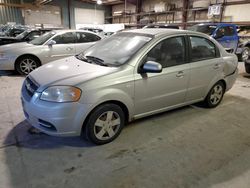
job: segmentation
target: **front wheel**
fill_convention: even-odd
[[[245,69],[247,73],[250,73],[250,64],[245,62]]]
[[[22,75],[27,75],[34,70],[40,66],[40,65],[39,61],[35,58],[31,56],[24,56],[26,57],[22,57],[17,60],[16,67],[15,67],[17,72]]]
[[[88,139],[94,143],[99,145],[108,143],[112,141],[119,136],[120,133],[125,124],[125,116],[123,110],[118,105],[114,104],[105,104],[98,107],[92,112],[87,120],[87,122],[85,125],[85,133],[84,133],[87,138]]]
[[[219,105],[223,98],[225,92],[225,88],[224,84],[220,81],[218,82],[212,87],[207,96],[204,102],[205,102],[206,106],[210,108],[213,108]]]

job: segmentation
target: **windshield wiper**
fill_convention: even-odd
[[[91,64],[95,64],[103,66],[107,66],[109,65],[105,64],[103,60],[99,58],[92,56],[84,56],[83,54],[79,54],[79,55],[74,56],[78,59]]]
[[[105,64],[103,60],[99,58],[92,56],[86,56],[86,58],[92,61],[96,64],[103,66],[107,66],[107,64]]]
[[[75,55],[76,58],[80,60],[84,61],[88,63],[92,63],[93,62],[89,62],[87,58],[83,55],[81,54],[77,54],[79,55]]]

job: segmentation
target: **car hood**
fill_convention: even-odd
[[[0,47],[0,52],[11,50],[16,49],[22,49],[32,47],[34,47],[34,45],[26,42],[22,42],[20,43],[16,43],[4,45]]]
[[[22,42],[21,40],[14,38],[8,37],[10,38],[4,38],[0,37],[0,45],[5,45],[13,43]]]
[[[108,67],[92,64],[90,64],[80,60],[78,60],[75,56],[55,61],[44,65],[33,71],[29,74],[29,77],[33,80],[40,86],[38,90],[36,91],[40,92],[44,91],[43,90],[49,86],[56,85],[71,85],[75,86],[82,83],[92,79],[95,78],[117,71],[119,69],[116,67]]]

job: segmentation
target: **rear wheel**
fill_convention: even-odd
[[[27,75],[34,70],[40,66],[40,62],[35,58],[31,56],[25,56],[20,58],[19,58],[16,63],[16,67],[15,68],[18,73],[22,75]]]
[[[245,62],[245,69],[247,73],[250,73],[250,64]]]
[[[205,102],[206,106],[210,108],[213,108],[219,105],[223,98],[225,92],[225,88],[224,84],[220,81],[218,82],[212,87],[207,96],[204,102]]]
[[[105,104],[96,108],[90,115],[85,125],[85,133],[84,133],[87,138],[88,139],[94,143],[99,145],[108,143],[112,141],[119,136],[120,133],[125,124],[125,116],[123,111],[118,105],[114,104]]]

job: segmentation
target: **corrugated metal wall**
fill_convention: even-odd
[[[18,24],[23,24],[24,22],[22,15],[22,11],[21,9],[7,6],[0,6],[0,24],[6,24],[8,22],[16,22]],[[13,3],[20,4],[20,0],[0,0],[0,3]]]
[[[8,22],[13,22],[24,24],[24,19],[22,16],[22,9],[4,6],[0,6],[0,24],[5,24]],[[68,0],[53,0],[52,2],[47,5],[51,5],[58,6],[61,8],[62,24],[65,28],[69,27],[69,25]],[[71,0],[71,4],[70,13],[71,27],[75,29],[75,18],[74,20],[75,12],[74,14],[75,8],[78,8],[95,9],[95,5],[94,4],[84,3],[80,1],[76,0]],[[26,3],[32,3],[34,0],[0,0],[0,3],[15,3],[20,4],[21,1],[22,1]],[[105,16],[110,16],[111,14],[111,7],[105,6],[97,6],[96,8],[99,10],[104,10],[105,12]]]

